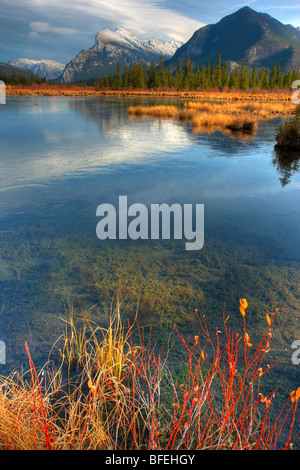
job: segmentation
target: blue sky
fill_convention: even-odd
[[[38,59],[52,59],[64,63],[70,61],[83,49],[87,49],[93,46],[96,32],[104,28],[115,29],[118,25],[127,29],[141,39],[148,39],[153,36],[161,40],[179,39],[183,41],[188,40],[195,31],[205,24],[215,23],[225,16],[245,6],[249,6],[257,11],[267,13],[283,23],[300,27],[300,0],[250,0],[250,2],[221,0],[118,0],[0,0],[0,62],[6,62],[11,59],[23,58]]]

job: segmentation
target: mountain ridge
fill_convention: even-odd
[[[37,76],[36,75],[33,71],[14,66],[3,62],[0,62],[0,75],[9,76],[13,75],[22,76],[22,75],[26,77],[27,78],[34,78]]]
[[[194,64],[205,65],[209,61],[215,63],[220,52],[223,61],[231,61],[240,64],[244,61],[246,66],[271,67],[275,63],[280,64],[283,70],[292,70],[300,66],[300,30],[290,25],[284,25],[266,13],[259,13],[249,7],[244,7],[239,10],[221,19],[218,23],[207,25],[194,32],[191,38],[175,52],[174,56],[165,63],[175,69],[178,65],[180,59],[184,63],[188,54]]]
[[[56,79],[64,71],[65,65],[53,60],[47,59],[36,60],[32,59],[24,58],[19,59],[11,60],[7,64],[17,67],[33,71],[37,76],[51,80]]]
[[[77,56],[66,65],[64,70],[60,77],[58,77],[58,81],[63,82],[86,80],[97,77],[102,77],[106,76],[110,73],[115,73],[117,62],[119,62],[121,71],[124,71],[125,67],[131,66],[135,62],[140,62],[149,66],[153,60],[158,65],[160,56],[165,60],[171,57],[182,43],[178,41],[172,40],[164,43],[153,37],[145,41],[140,40],[130,32],[118,26],[114,32],[106,28],[96,33],[94,45],[89,50],[82,49]]]

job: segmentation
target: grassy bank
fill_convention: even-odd
[[[215,90],[213,91],[197,91],[157,90],[140,90],[136,89],[124,90],[114,90],[106,89],[100,90],[94,86],[85,87],[73,84],[57,84],[53,85],[45,84],[33,85],[6,85],[6,92],[8,96],[13,96],[17,95],[24,96],[89,96],[139,97],[137,96],[152,97],[178,97],[184,99],[207,99],[231,101],[251,101],[255,100],[266,101],[287,102],[291,100],[291,95],[290,90],[283,90],[279,92],[274,92],[268,91],[258,92],[246,91],[248,92],[236,91],[219,92]]]
[[[170,372],[168,355],[171,351],[156,350],[145,331],[136,323],[126,326],[122,325],[120,317],[120,305],[117,298],[110,324],[107,329],[99,328],[87,319],[79,329],[75,327],[73,310],[67,318],[60,351],[61,363],[57,368],[51,360],[39,373],[35,367],[28,347],[25,343],[29,364],[28,374],[16,375],[1,378],[0,399],[0,449],[19,449],[23,450],[46,449],[70,450],[103,449],[135,450],[232,449],[254,450],[263,449],[292,449],[294,437],[293,429],[300,392],[300,388],[287,393],[286,400],[279,412],[274,414],[273,404],[277,401],[273,390],[265,391],[262,382],[265,375],[271,373],[273,365],[266,364],[265,355],[269,350],[276,313],[266,315],[266,331],[257,346],[253,346],[246,327],[246,310],[248,305],[246,299],[240,299],[240,310],[243,335],[230,330],[230,317],[223,318],[222,333],[217,329],[214,337],[210,333],[204,316],[200,319],[197,312],[199,328],[192,337],[187,339],[176,329],[183,349],[182,362],[185,368],[185,375],[179,379]]]

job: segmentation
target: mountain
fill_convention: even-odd
[[[244,60],[246,65],[250,67],[272,67],[275,63],[280,64],[283,71],[287,71],[300,68],[300,31],[291,25],[284,25],[266,13],[259,13],[249,7],[245,7],[225,17],[216,24],[207,25],[196,31],[187,43],[181,46],[170,60],[166,61],[165,65],[171,65],[173,69],[177,68],[180,59],[184,64],[188,53],[193,63],[200,66],[206,65],[208,61],[215,65],[219,52],[223,62],[230,61],[239,64]]]
[[[56,79],[63,72],[65,65],[60,63],[53,60],[49,60],[45,59],[41,60],[33,60],[25,58],[18,59],[9,61],[9,64],[18,67],[30,70],[40,77],[44,77],[49,80]]]
[[[174,40],[162,43],[154,37],[146,41],[142,41],[125,29],[119,27],[114,31],[107,29],[102,30],[97,33],[94,46],[88,50],[82,50],[75,59],[68,63],[58,81],[67,82],[85,80],[97,77],[103,77],[116,71],[118,61],[122,72],[126,66],[131,66],[135,62],[141,62],[149,66],[152,60],[158,65],[160,56],[165,60],[171,58],[182,43]]]
[[[19,75],[24,75],[29,78],[30,77],[36,77],[35,73],[33,71],[25,69],[4,63],[0,62],[0,75],[10,75],[14,74]]]

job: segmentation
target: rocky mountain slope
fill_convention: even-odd
[[[118,61],[122,72],[126,66],[131,66],[135,62],[141,62],[149,66],[152,60],[158,64],[161,55],[165,61],[173,56],[177,49],[183,44],[174,40],[162,43],[154,37],[146,41],[142,41],[125,29],[119,27],[114,31],[107,29],[102,30],[97,33],[94,46],[88,50],[82,50],[77,57],[67,64],[62,74],[58,80],[64,82],[86,80],[97,77],[103,77],[116,72],[117,63]]]
[[[3,76],[7,75],[11,75],[15,74],[19,76],[23,75],[28,78],[31,77],[36,77],[36,75],[33,71],[14,66],[6,63],[0,62],[0,75],[4,75]]]
[[[243,59],[248,67],[259,66],[272,67],[276,63],[281,65],[282,70],[286,71],[300,68],[300,30],[290,25],[284,25],[266,13],[259,13],[248,7],[244,7],[236,12],[225,17],[216,24],[204,26],[195,32],[189,41],[179,48],[171,59],[167,61],[166,65],[170,64],[174,70],[177,66],[180,60],[184,63],[188,54],[194,63],[200,66],[207,64],[208,60],[214,65],[220,52],[223,61],[231,61],[241,65]]]

